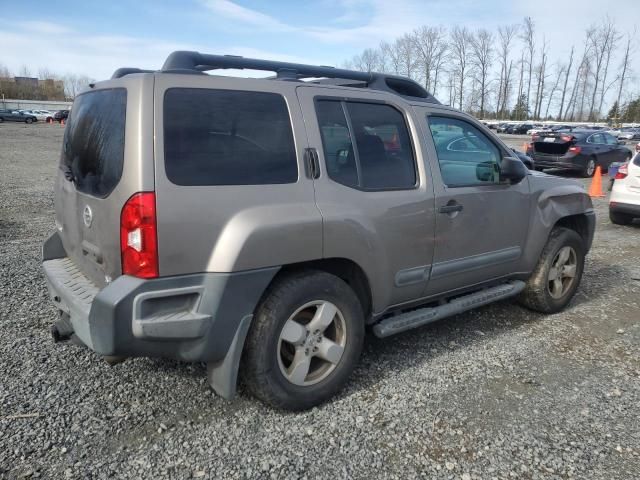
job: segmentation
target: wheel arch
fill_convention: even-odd
[[[371,317],[372,309],[372,293],[369,280],[364,270],[355,261],[345,258],[328,258],[296,263],[284,265],[272,281],[273,282],[285,275],[289,275],[304,270],[314,270],[323,271],[333,275],[345,281],[354,291],[359,300],[363,310],[364,316],[367,320]]]

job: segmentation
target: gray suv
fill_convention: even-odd
[[[533,310],[552,314],[566,306],[577,290],[596,223],[590,199],[579,183],[528,170],[499,139],[472,117],[441,104],[418,84],[404,77],[192,52],[173,52],[159,71],[123,68],[76,98],[66,128],[55,191],[56,231],[43,245],[43,265],[51,297],[61,316],[51,329],[55,340],[76,340],[112,362],[135,356],[165,357],[191,362],[207,362],[209,385],[225,399],[234,396],[238,377],[255,396],[276,408],[296,410],[309,408],[332,397],[346,383],[359,358],[367,328],[382,338],[498,300],[514,297]],[[253,79],[207,75],[205,71],[229,68],[274,71],[272,78]]]

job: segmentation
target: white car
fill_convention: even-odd
[[[45,110],[20,110],[21,113],[32,115],[36,117],[38,121],[46,121],[49,119],[53,119],[53,113],[49,111]]]
[[[618,139],[631,140],[640,139],[640,129],[636,128],[622,128],[620,134],[618,134]]]
[[[609,201],[609,215],[612,223],[620,225],[626,225],[631,223],[634,218],[640,218],[640,152],[628,162],[620,166],[616,175]]]

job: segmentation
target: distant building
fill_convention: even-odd
[[[32,77],[14,77],[14,80],[17,85],[29,87],[37,88],[39,83],[38,78]]]

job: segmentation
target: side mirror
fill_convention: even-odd
[[[521,160],[510,157],[503,157],[500,167],[500,180],[506,180],[513,184],[519,183],[528,173],[527,168]]]

